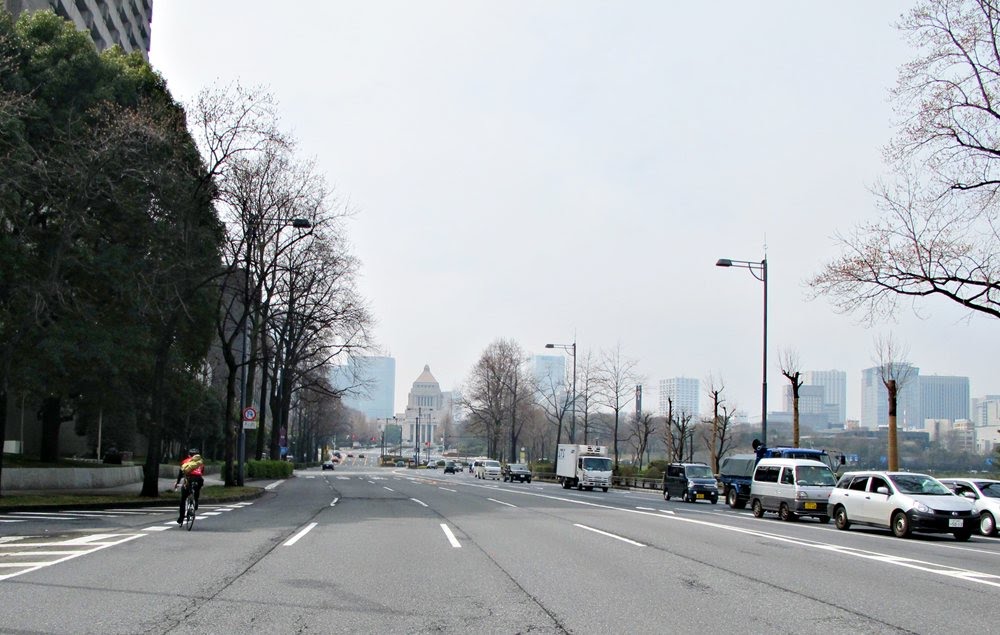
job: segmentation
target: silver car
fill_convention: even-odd
[[[997,534],[996,518],[1000,518],[1000,481],[987,479],[957,478],[949,478],[940,480],[956,494],[972,500],[976,509],[980,513],[979,528],[980,533],[985,536],[992,536]]]
[[[909,536],[911,531],[933,533],[952,533],[956,540],[966,541],[978,527],[980,515],[970,500],[956,495],[937,479],[925,474],[898,472],[871,471],[867,472],[849,472],[843,475],[830,495],[829,506],[838,529],[847,530],[853,523],[889,528],[899,537]]]

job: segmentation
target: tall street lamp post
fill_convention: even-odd
[[[246,423],[243,418],[248,406],[247,401],[247,357],[248,339],[249,307],[243,307],[247,314],[243,322],[241,354],[240,403],[240,417],[241,423],[239,441],[237,484],[242,487],[245,482],[245,467]],[[280,221],[275,237],[276,241],[282,228],[290,225],[297,229],[309,229],[313,226],[307,218],[294,218]],[[249,277],[250,273],[249,258],[249,245],[247,245],[247,267],[244,273],[244,302],[249,302]]]
[[[570,443],[575,443],[576,411],[576,380],[577,376],[576,369],[576,342],[574,338],[573,344],[555,344],[549,343],[544,346],[548,349],[554,349],[556,348],[570,352],[573,358],[572,404],[572,408],[571,423],[569,437]]]
[[[716,266],[723,267],[735,267],[748,269],[755,278],[763,283],[763,334],[762,367],[761,436],[761,444],[767,448],[767,262],[766,257],[760,262],[727,259],[723,258],[717,261]]]

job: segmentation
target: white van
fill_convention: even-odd
[[[783,520],[791,521],[804,516],[816,517],[822,523],[828,523],[830,519],[828,507],[829,498],[837,479],[830,467],[819,461],[803,459],[768,458],[760,460],[755,468],[751,485],[750,502],[754,517],[763,517],[765,511],[776,512]]]

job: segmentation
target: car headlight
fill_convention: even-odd
[[[923,513],[932,513],[932,510],[926,505],[919,501],[915,501],[913,508],[917,511]]]
[[[696,484],[693,481],[689,480],[688,479],[687,486],[689,488],[694,488]]]

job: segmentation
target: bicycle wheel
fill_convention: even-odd
[[[186,528],[189,532],[192,528],[195,520],[195,512],[194,505],[193,496],[189,496],[186,502]]]

